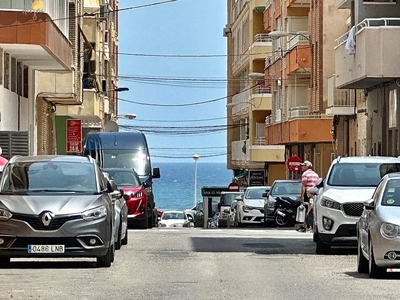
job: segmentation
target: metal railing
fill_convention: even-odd
[[[266,87],[261,85],[259,85],[255,87],[253,93],[256,94],[270,94],[271,92],[271,88],[270,86]]]
[[[360,32],[366,27],[381,27],[396,26],[396,27],[400,26],[400,18],[367,18],[362,21],[356,25],[351,29],[341,36],[335,40],[337,42],[338,46],[346,42],[348,38],[350,33],[353,29],[355,30],[354,35],[356,35]]]
[[[255,145],[265,145],[265,137],[256,137],[255,140]]]
[[[269,68],[272,64],[272,56],[269,56],[265,58],[265,69]]]
[[[320,119],[322,115],[320,113],[316,114],[310,114],[307,106],[300,106],[296,107],[293,107],[288,110],[289,115],[288,118],[289,119],[307,118],[310,119],[310,118],[315,119]]]
[[[265,119],[265,125],[268,126],[272,125],[272,115],[268,115]]]
[[[261,33],[260,34],[256,34],[254,38],[254,42],[257,43],[257,42],[260,43],[272,42],[272,38],[267,34]]]
[[[310,40],[306,37],[308,36],[308,32],[306,31],[301,31],[297,32],[288,38],[288,49],[289,50],[301,44],[302,45],[311,43],[310,42]]]
[[[282,111],[281,109],[277,109],[275,112],[275,121],[276,123],[281,122],[282,118]]]
[[[349,89],[337,89],[335,86],[335,76],[332,76],[328,78],[328,96],[327,107],[353,107],[355,103],[355,100],[354,91]]]

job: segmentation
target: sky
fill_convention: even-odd
[[[226,113],[227,39],[221,35],[227,21],[226,0],[168,0],[119,0],[119,87],[129,87],[129,92],[119,92],[119,115],[136,113],[137,117],[133,120],[119,119],[120,131],[138,129],[145,132],[153,162],[191,162],[195,154],[200,156],[199,162],[226,162]]]

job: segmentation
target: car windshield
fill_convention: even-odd
[[[89,163],[83,163],[55,161],[46,161],[44,162],[28,162],[14,163],[10,164],[3,174],[3,179],[1,189],[1,193],[10,193],[21,194],[49,192],[80,192],[97,193],[97,189],[96,178],[94,165]]]
[[[104,168],[131,168],[135,170],[140,176],[144,176],[150,174],[150,162],[149,158],[146,153],[140,150],[132,150],[128,152],[125,150],[114,150],[104,149]]]
[[[261,188],[256,188],[248,189],[246,190],[246,194],[245,198],[248,199],[262,199],[263,197],[262,195],[270,190],[264,187],[259,187]]]
[[[393,206],[400,207],[400,180],[396,179],[392,179],[394,180],[389,180],[385,188],[382,199],[381,204],[383,206]]]
[[[186,219],[184,212],[164,212],[162,218],[160,219],[166,220],[170,220],[174,219],[182,220]]]
[[[133,172],[128,171],[124,170],[118,171],[112,171],[105,169],[110,175],[118,187],[119,186],[138,186],[141,184],[139,179],[137,178]]]
[[[297,182],[276,182],[270,192],[270,195],[273,196],[294,195],[300,195],[301,194],[302,182],[300,181]]]
[[[240,193],[228,193],[226,194],[221,194],[220,204],[225,206],[229,206],[233,203],[232,202],[236,200],[236,197],[243,195]]]
[[[400,171],[400,164],[390,163],[338,163],[333,166],[328,179],[327,184],[331,186],[358,187],[376,187],[382,177],[388,173]]]

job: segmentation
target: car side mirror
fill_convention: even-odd
[[[127,194],[123,194],[123,198],[126,200],[127,200],[131,197]]]
[[[190,222],[194,222],[193,217],[191,215],[187,215],[187,218]]]
[[[154,178],[160,178],[160,169],[158,167],[154,167],[153,169],[152,176]]]
[[[263,196],[261,197],[268,198],[269,194],[270,193],[266,192],[261,195]]]
[[[373,210],[375,206],[374,204],[374,200],[372,199],[370,199],[363,202],[363,204],[365,209],[369,210]]]
[[[319,193],[319,189],[317,188],[310,188],[308,191],[309,194],[314,195],[318,195]]]
[[[316,187],[318,188],[322,188],[324,184],[324,179],[323,178],[319,178],[316,183]]]

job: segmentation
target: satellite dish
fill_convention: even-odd
[[[105,124],[104,129],[104,131],[107,132],[117,132],[119,131],[119,127],[117,123],[114,121],[109,121]]]

